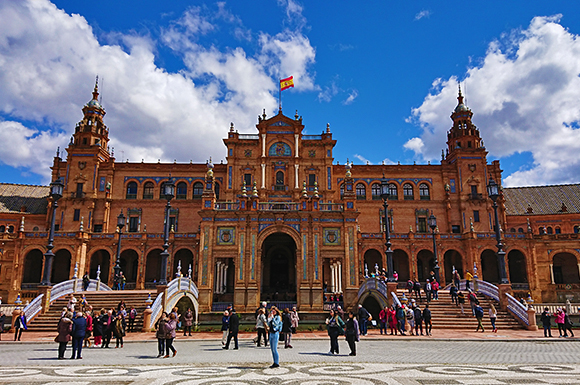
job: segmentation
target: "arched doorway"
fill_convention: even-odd
[[[146,284],[149,283],[156,283],[160,280],[161,264],[161,257],[160,255],[162,251],[161,249],[154,249],[147,254],[146,265],[145,280]]]
[[[296,245],[292,237],[284,233],[275,233],[268,236],[264,241],[262,247],[262,283],[261,296],[262,300],[279,301],[296,301]]]
[[[193,254],[190,250],[186,249],[180,249],[174,254],[173,261],[173,266],[172,275],[175,277],[177,273],[177,268],[181,260],[181,272],[182,276],[187,277],[188,275],[188,271],[191,265],[192,273],[192,277],[193,277],[195,265],[193,261]]]
[[[382,309],[381,310],[381,306],[379,303],[376,298],[374,298],[371,294],[364,299],[362,305],[371,315],[373,320],[377,320],[377,322],[381,322],[379,320],[379,314]],[[369,320],[368,325],[369,327],[371,323]],[[345,317],[346,319],[346,314]]]
[[[22,284],[36,284],[40,283],[42,277],[43,259],[43,254],[39,249],[34,249],[27,253],[25,257],[24,267],[22,280]]]
[[[107,284],[108,282],[109,271],[110,259],[110,253],[106,250],[101,249],[94,252],[91,257],[90,263],[90,267],[89,276],[94,279],[96,279],[96,273],[100,265],[100,278],[103,283]]]
[[[509,252],[507,257],[508,259],[509,275],[510,283],[528,283],[526,259],[524,255],[521,251],[517,250],[513,250]]]
[[[493,283],[499,283],[499,270],[497,257],[495,252],[489,249],[482,252],[481,257],[481,264],[482,276],[483,280]]]
[[[430,273],[434,270],[435,264],[434,257],[432,251],[426,250],[425,249],[420,251],[417,255],[417,277],[420,282],[423,282],[431,276]]]
[[[53,264],[53,268],[51,276],[51,283],[56,284],[70,279],[71,258],[71,254],[68,250],[64,249],[59,249],[55,254]]]
[[[188,296],[184,295],[177,302],[175,306],[176,307],[178,308],[178,314],[185,315],[188,309],[191,309],[193,313],[194,319],[194,320],[197,319],[196,314],[196,309],[192,301]]]
[[[364,257],[364,263],[368,270],[369,275],[374,274],[376,270],[374,266],[378,266],[379,273],[382,269],[382,256],[380,252],[375,249],[370,249],[365,252]]]
[[[553,275],[554,283],[559,284],[573,284],[580,283],[580,277],[576,258],[573,254],[565,252],[557,253],[553,258]]]
[[[445,280],[447,284],[453,282],[453,276],[452,272],[454,267],[458,271],[459,275],[463,278],[463,263],[461,254],[455,250],[447,250],[444,255],[444,264]]]
[[[409,280],[410,276],[409,261],[408,254],[402,250],[398,249],[393,251],[393,269],[397,272],[398,276],[398,282],[405,282]]]
[[[131,249],[127,249],[122,251],[120,257],[120,266],[123,273],[126,279],[127,284],[126,289],[133,289],[137,280],[138,271],[139,263],[139,255],[136,250]]]

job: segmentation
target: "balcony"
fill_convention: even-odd
[[[320,203],[320,211],[331,212],[343,212],[344,210],[344,206],[343,204],[331,203]]]
[[[302,138],[302,140],[322,140],[322,135],[303,135]]]
[[[71,198],[85,198],[86,194],[87,193],[81,192],[71,192]],[[128,199],[130,199],[129,197]]]
[[[259,135],[257,134],[239,134],[238,137],[241,140],[259,140]]]
[[[264,203],[258,203],[258,210],[263,211],[299,211],[299,203],[289,202],[266,202]]]
[[[480,193],[470,193],[469,195],[469,199],[472,200],[481,200],[483,199],[483,195]]]
[[[239,203],[237,202],[216,202],[214,208],[214,210],[233,211],[239,209]]]

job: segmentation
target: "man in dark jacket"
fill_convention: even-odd
[[[481,331],[484,332],[484,328],[482,322],[482,321],[484,314],[483,308],[478,304],[475,304],[474,307],[474,314],[477,319],[478,323],[478,325],[476,331],[477,332],[481,327]]]
[[[432,322],[432,317],[431,312],[429,308],[429,304],[425,305],[425,309],[423,311],[422,317],[425,325],[425,329],[426,335],[427,335],[431,336]]]
[[[451,299],[451,302],[457,305],[458,305],[458,290],[455,284],[452,284],[449,290]]]
[[[421,335],[425,335],[423,333],[423,328],[422,323],[423,325],[423,319],[422,312],[419,306],[418,305],[414,308],[413,313],[414,313],[415,329],[415,335],[419,335],[419,329],[421,333]]]
[[[543,312],[541,315],[541,321],[543,326],[544,332],[544,337],[552,337],[551,330],[551,315],[548,307],[545,307]]]
[[[82,359],[81,352],[82,352],[83,342],[86,333],[87,323],[86,319],[83,316],[82,312],[77,312],[76,316],[73,320],[72,329],[72,354],[71,359]]]
[[[367,333],[367,323],[370,317],[370,313],[360,304],[358,306],[358,318],[360,334],[361,335],[365,336]]]
[[[237,314],[233,308],[229,319],[229,324],[228,335],[226,343],[223,349],[229,349],[229,345],[232,338],[234,339],[234,350],[238,350],[238,342],[239,322],[239,318]]]

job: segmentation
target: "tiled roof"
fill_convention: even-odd
[[[25,207],[25,213],[34,214],[46,214],[47,210],[47,200],[50,190],[49,186],[22,185],[16,184],[0,183],[0,213],[17,213],[21,212],[21,208]]]
[[[506,210],[507,215],[533,215],[571,213],[580,213],[580,184],[571,184],[567,185],[560,185],[527,187],[504,188],[503,192],[505,200]],[[528,207],[534,211],[528,214]],[[563,203],[566,207],[566,211],[562,210]]]

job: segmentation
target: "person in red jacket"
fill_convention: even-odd
[[[390,333],[392,335],[397,335],[397,324],[396,313],[394,307],[392,307],[387,310],[387,321],[389,325]]]
[[[388,307],[386,307],[380,311],[379,314],[379,320],[380,334],[383,334],[383,330],[385,335],[387,334],[386,326],[387,324],[387,319]]]

